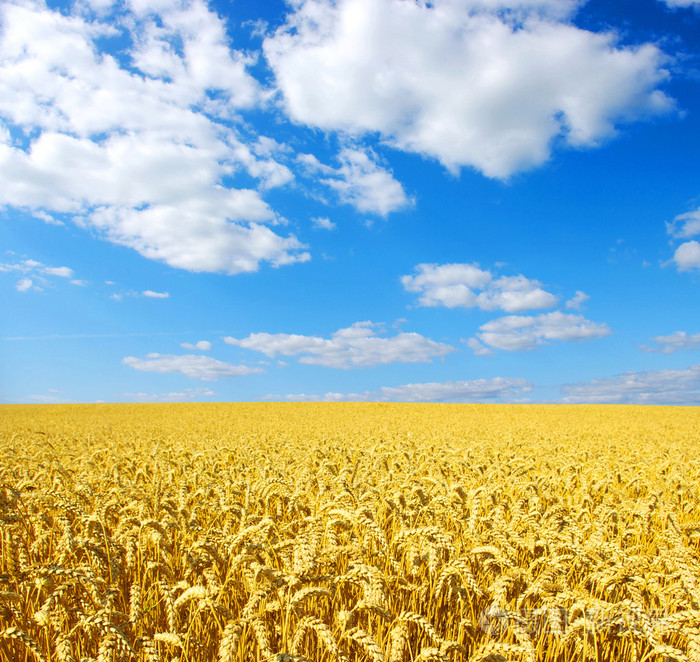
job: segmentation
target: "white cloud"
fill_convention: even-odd
[[[470,338],[464,341],[472,350],[475,355],[480,356],[491,356],[496,355],[494,351],[486,347],[480,342],[475,338]]]
[[[56,267],[51,267],[32,259],[25,259],[14,263],[0,263],[0,271],[6,272],[13,271],[18,271],[26,273],[33,273],[48,276],[54,276],[64,278],[72,278],[73,274],[73,270],[66,266]]]
[[[299,163],[309,176],[313,176],[319,173],[330,175],[336,174],[336,170],[330,166],[321,163],[317,157],[312,154],[306,153],[301,153],[296,158],[297,162]]]
[[[193,344],[187,342],[181,343],[181,347],[192,350],[207,351],[211,350],[212,344],[208,341],[202,340],[197,342]]]
[[[219,271],[231,274],[254,271],[258,268],[261,261],[269,261],[274,267],[310,259],[308,252],[298,252],[304,247],[294,237],[284,238],[259,223],[242,224],[223,222],[218,215],[221,209],[201,212],[189,205],[195,200],[181,206],[157,206],[145,209],[105,207],[95,210],[90,217],[90,224],[113,242],[134,248],[145,257],[166,262],[172,266],[195,272],[210,271]],[[251,192],[253,202],[257,195]],[[200,200],[194,207],[201,207]]]
[[[263,353],[269,357],[301,355],[300,363],[345,369],[356,367],[366,367],[397,362],[406,363],[429,362],[435,357],[440,357],[456,350],[452,346],[436,342],[417,333],[402,333],[389,337],[379,337],[374,329],[379,325],[368,322],[357,322],[350,327],[338,330],[328,339],[316,336],[285,334],[256,333],[242,339],[227,337],[223,339],[227,343]]]
[[[29,278],[21,278],[16,284],[16,289],[21,292],[26,292],[33,288],[33,281]]]
[[[197,401],[203,398],[209,398],[217,394],[209,388],[199,388],[193,389],[189,388],[181,391],[176,391],[159,394],[151,394],[143,392],[137,393],[125,393],[122,395],[126,398],[142,402],[182,402]]]
[[[691,7],[700,8],[700,0],[662,0],[666,5],[672,8],[687,7]]]
[[[29,0],[23,3],[9,1],[0,6],[3,35],[0,44],[0,128],[4,121],[27,138],[23,147],[0,140],[0,204],[24,208],[39,216],[50,212],[69,213],[75,221],[108,240],[135,249],[146,257],[188,270],[233,273],[256,270],[261,262],[282,265],[310,258],[294,235],[282,237],[263,224],[279,219],[257,190],[232,187],[228,182],[242,171],[258,180],[261,189],[284,184],[292,178],[290,170],[270,157],[256,155],[260,137],[250,146],[230,121],[238,110],[264,103],[266,95],[245,69],[253,59],[231,48],[222,20],[201,1],[143,3],[133,0],[103,22],[98,14],[63,14]],[[100,39],[116,37],[127,46],[113,56],[101,49]]]
[[[311,219],[313,226],[318,229],[332,230],[336,228],[336,224],[326,217],[316,217]]]
[[[446,401],[459,402],[468,402],[488,400],[506,401],[518,398],[532,390],[532,384],[523,379],[497,377],[490,379],[482,379],[467,381],[452,381],[437,383],[424,383],[408,384],[395,387],[383,387],[378,391],[366,391],[362,393],[327,393],[321,396],[304,394],[288,395],[283,399],[295,401],[351,401],[442,402]]]
[[[652,43],[629,48],[619,45],[616,32],[594,33],[575,27],[569,19],[580,2],[522,2],[478,0],[436,0],[431,3],[399,0],[294,0],[285,24],[264,41],[264,51],[283,96],[284,108],[292,120],[326,130],[337,130],[356,135],[378,133],[385,141],[401,149],[435,158],[453,171],[468,165],[491,177],[504,178],[547,161],[555,141],[575,147],[594,146],[615,134],[618,123],[670,110],[674,103],[656,87],[667,78],[664,54]]]
[[[122,363],[137,370],[149,372],[164,373],[179,373],[191,378],[200,379],[204,381],[214,381],[221,377],[240,376],[263,372],[262,368],[254,368],[243,365],[235,365],[220,361],[213,358],[200,355],[167,355],[155,353],[149,353],[145,359],[130,356],[123,359]]]
[[[672,369],[653,371],[628,372],[612,378],[595,379],[588,382],[582,382],[563,386],[562,390],[566,395],[563,401],[573,403],[609,403],[632,404],[700,405],[700,365],[696,364],[686,369]]]
[[[579,310],[582,304],[590,298],[584,291],[577,290],[574,296],[565,303],[565,307],[568,309],[574,309]]]
[[[64,278],[70,278],[73,276],[73,272],[71,268],[65,267],[44,267],[42,270],[43,273]]]
[[[303,154],[298,159],[308,173],[314,175],[323,174],[327,176],[318,180],[336,192],[341,202],[351,205],[361,212],[384,216],[412,204],[400,183],[395,179],[390,171],[377,164],[375,155],[362,149],[346,147],[342,149],[337,158],[341,165],[336,169],[321,163],[317,158],[309,154]]]
[[[53,389],[48,389],[46,394],[33,394],[28,396],[29,399],[37,401],[43,403],[48,404],[67,403],[71,401],[65,398],[60,394],[63,392]]]
[[[31,215],[44,222],[51,225],[62,226],[65,224],[49,214],[41,210],[34,210]]]
[[[692,211],[676,216],[672,222],[666,222],[666,231],[675,239],[689,239],[700,234],[700,209]],[[679,271],[687,271],[693,269],[700,269],[700,243],[694,239],[680,244],[676,250],[671,260],[676,266]]]
[[[693,269],[700,269],[700,242],[693,240],[681,244],[676,250],[672,259],[676,264],[679,271],[687,271]]]
[[[132,290],[124,292],[110,294],[109,298],[120,301],[125,297],[132,297],[141,298],[139,297],[162,299],[166,299],[170,297],[169,292],[158,292],[150,290],[145,290],[140,292]]]
[[[700,234],[700,209],[676,216],[672,222],[666,223],[666,227],[668,234],[677,239],[687,239]]]
[[[667,354],[673,353],[680,350],[700,349],[700,333],[692,334],[688,334],[683,331],[678,331],[666,336],[659,336],[649,339],[657,345],[655,346],[648,346],[642,345],[641,350],[648,352],[655,352]]]
[[[509,277],[505,276],[495,278],[490,271],[481,269],[477,264],[418,264],[414,270],[416,274],[401,276],[401,282],[407,291],[421,294],[417,302],[422,306],[445,306],[449,308],[461,307],[468,308],[478,307],[484,310],[502,309],[508,312],[520,312],[530,309],[544,309],[553,307],[558,302],[556,297],[542,289],[538,281],[528,279],[521,275]]]
[[[0,263],[0,272],[10,273],[17,272],[25,274],[24,278],[17,282],[16,289],[21,292],[26,292],[32,290],[39,291],[50,282],[51,277],[70,279],[70,283],[74,285],[85,285],[84,281],[73,279],[74,271],[70,268],[65,266],[55,267],[48,266],[38,261],[31,259],[23,259],[18,262],[10,263]]]
[[[550,340],[573,341],[605,337],[612,332],[605,323],[596,323],[586,319],[582,315],[568,314],[556,311],[535,316],[505,316],[483,324],[476,335],[479,341],[488,346],[507,351],[526,351],[535,349],[539,345],[547,344]]]

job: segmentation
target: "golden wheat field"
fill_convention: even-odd
[[[269,403],[251,404],[1,406],[0,515],[0,660],[6,661],[220,661],[445,661],[700,660],[700,409],[663,407]]]

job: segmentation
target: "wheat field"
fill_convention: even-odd
[[[346,662],[649,660],[700,660],[700,409],[667,407],[265,403],[236,404],[0,406],[0,661],[17,662],[215,661]]]

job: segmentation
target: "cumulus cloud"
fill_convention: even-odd
[[[351,205],[361,212],[386,216],[390,213],[405,207],[411,203],[402,186],[393,176],[391,172],[378,164],[375,155],[362,149],[345,147],[338,155],[339,167],[333,168],[321,163],[315,156],[308,154],[299,155],[299,162],[307,173],[314,175],[326,175],[317,181],[334,190],[341,202]]]
[[[675,263],[679,271],[688,271],[694,269],[700,269],[700,242],[693,240],[681,244],[676,250],[672,259]]]
[[[207,351],[211,350],[212,344],[208,341],[202,340],[197,342],[193,344],[187,342],[181,343],[181,347],[192,350]]]
[[[553,307],[557,302],[557,298],[552,294],[543,290],[539,282],[520,275],[495,277],[490,271],[481,269],[477,264],[454,263],[441,265],[433,264],[419,264],[414,268],[414,275],[401,276],[401,282],[407,291],[420,294],[418,304],[422,306],[439,306],[472,308],[477,307],[487,311],[499,309],[509,312],[520,312],[531,309],[544,309]]]
[[[671,222],[666,222],[667,233],[675,239],[689,239],[700,234],[700,209],[679,215]],[[683,243],[678,246],[671,260],[676,266],[679,271],[688,271],[694,269],[700,269],[700,243],[694,239]]]
[[[223,339],[227,343],[263,353],[268,357],[283,356],[301,356],[300,363],[345,369],[357,367],[367,367],[397,362],[406,363],[429,362],[436,357],[442,357],[456,349],[452,346],[434,341],[416,333],[402,333],[389,337],[378,336],[376,329],[379,325],[368,322],[357,322],[350,327],[338,330],[329,338],[291,334],[254,333],[243,339],[228,337]]]
[[[488,401],[507,401],[520,398],[532,390],[532,384],[525,379],[495,377],[491,379],[480,379],[468,381],[449,381],[445,382],[408,384],[395,387],[382,387],[377,391],[366,391],[362,393],[340,393],[330,392],[323,395],[293,394],[287,395],[284,399],[294,401],[370,401],[393,402],[461,402]],[[274,395],[269,399],[275,399]]]
[[[149,353],[145,359],[129,356],[122,359],[123,364],[140,371],[162,373],[179,373],[191,378],[207,381],[216,381],[219,377],[241,376],[264,371],[260,368],[255,368],[244,365],[235,365],[204,356],[188,354],[184,355],[168,355],[156,353]]]
[[[652,371],[629,372],[610,378],[604,378],[562,386],[562,390],[566,395],[563,402],[576,403],[602,403],[680,405],[700,405],[700,363],[685,369],[671,369]]]
[[[570,19],[580,2],[471,0],[422,2],[399,0],[295,0],[284,24],[264,42],[264,51],[283,97],[284,108],[292,120],[315,127],[357,135],[378,133],[385,141],[398,148],[434,158],[453,171],[470,165],[489,177],[504,178],[547,161],[556,142],[575,147],[594,146],[613,135],[619,123],[670,110],[674,104],[658,87],[667,77],[664,54],[652,43],[628,48],[619,44],[616,32],[593,33],[574,26]]]
[[[588,340],[607,336],[612,332],[607,324],[591,322],[581,315],[569,314],[556,311],[536,316],[506,316],[488,322],[479,327],[479,331],[476,335],[479,341],[487,346],[508,351],[530,351],[553,340],[566,341]]]
[[[261,262],[282,265],[310,258],[294,235],[280,236],[265,224],[276,222],[278,217],[254,188],[235,188],[231,183],[240,172],[252,176],[262,190],[291,180],[290,170],[270,157],[256,154],[260,140],[250,144],[231,121],[237,111],[264,103],[265,94],[247,70],[252,58],[231,48],[222,20],[201,1],[145,3],[136,0],[117,6],[104,5],[104,12],[94,14],[76,5],[75,14],[52,10],[37,1],[8,2],[0,6],[0,129],[4,128],[6,139],[0,140],[0,205],[24,208],[37,215],[64,213],[102,238],[135,249],[144,256],[186,270],[234,273],[256,270]],[[104,51],[103,43],[126,44],[113,54]],[[8,127],[24,139],[10,142]]]
[[[169,298],[169,292],[158,292],[150,290],[146,290],[142,292],[143,296],[150,298]]]
[[[680,350],[690,350],[700,348],[700,333],[693,334],[689,334],[683,331],[678,331],[669,335],[654,337],[650,339],[656,346],[650,346],[642,345],[641,350],[648,352],[655,352],[667,354],[673,353]]]

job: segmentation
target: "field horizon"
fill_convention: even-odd
[[[0,406],[0,662],[331,662],[569,662],[576,661],[699,662],[700,653],[700,408],[616,405],[533,405],[373,403],[151,403],[141,404],[10,405]]]

